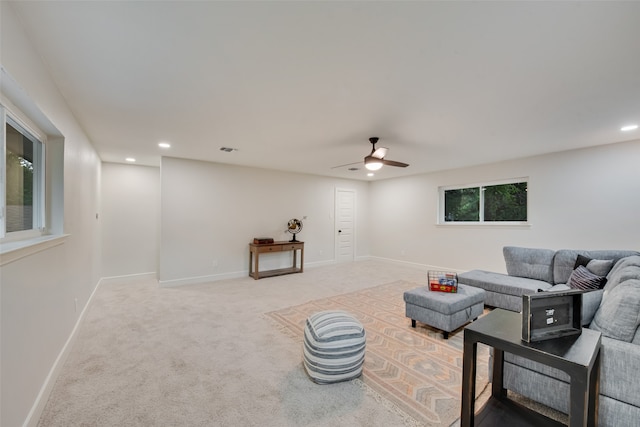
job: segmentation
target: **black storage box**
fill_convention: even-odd
[[[541,292],[523,296],[522,327],[522,339],[527,342],[533,342],[574,335],[580,335],[582,331],[581,324],[582,300],[583,290],[569,290],[560,292]]]

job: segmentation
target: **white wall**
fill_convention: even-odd
[[[21,28],[17,17],[7,2],[0,2],[1,35],[0,63],[29,95],[33,101],[65,137],[64,164],[64,231],[70,235],[64,244],[2,266],[0,272],[0,316],[1,320],[0,365],[1,389],[0,402],[0,425],[5,426],[20,426],[26,422],[37,423],[39,406],[45,402],[37,399],[41,389],[47,399],[45,387],[53,385],[46,380],[62,351],[84,307],[97,284],[100,276],[100,226],[95,214],[99,212],[100,160],[48,74],[38,55]],[[33,409],[34,417],[29,415]]]
[[[638,220],[640,209],[640,141],[632,141],[475,167],[421,175],[372,183],[370,197],[372,202],[370,207],[372,228],[371,241],[371,254],[375,256],[416,263],[464,270],[478,268],[505,272],[502,247],[508,245],[549,248],[604,249],[640,249],[640,228]],[[488,182],[515,177],[529,177],[529,227],[469,226],[436,225],[438,205],[438,187]]]
[[[156,274],[158,267],[160,216],[160,168],[125,164],[102,163],[102,212],[101,216],[102,232],[102,277],[114,277],[143,274]]]
[[[305,242],[305,266],[333,261],[335,236],[334,221],[334,191],[336,187],[355,189],[357,197],[356,208],[356,257],[369,255],[369,240],[367,212],[369,183],[307,175],[172,158],[163,158],[161,169],[161,214],[160,281],[167,284],[193,283],[223,277],[232,277],[247,274],[249,258],[248,244],[256,237],[265,236],[280,240],[289,240],[291,235],[284,232],[288,219],[306,217],[302,231],[297,238]]]

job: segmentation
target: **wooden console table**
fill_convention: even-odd
[[[304,261],[304,242],[277,241],[273,243],[263,244],[259,244],[249,243],[250,252],[249,267],[249,275],[256,280],[262,278],[294,273],[302,273]],[[261,254],[268,253],[283,253],[281,252],[293,251],[293,260],[292,267],[265,271],[259,271],[259,259]],[[300,264],[298,268],[297,255],[298,249],[300,252]]]

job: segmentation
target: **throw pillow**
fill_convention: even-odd
[[[606,276],[611,270],[614,264],[614,260],[602,260],[592,259],[588,257],[582,255],[578,255],[575,263],[574,268],[575,269],[580,266],[585,266],[589,271],[598,276]]]
[[[571,289],[592,290],[600,289],[606,284],[606,278],[602,276],[595,275],[584,266],[580,265],[574,270],[571,275],[567,284]]]
[[[586,267],[589,262],[589,261],[593,260],[591,258],[581,255],[577,255],[577,258],[573,268],[575,269],[580,266],[584,266]]]

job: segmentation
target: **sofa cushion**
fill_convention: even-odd
[[[551,288],[551,284],[538,280],[511,276],[503,274],[481,270],[474,270],[458,274],[459,283],[476,287],[501,294],[510,295],[520,297],[524,295],[535,293],[540,289],[545,290]]]
[[[640,255],[634,255],[632,256],[624,257],[620,259],[616,262],[607,276],[607,279],[610,280],[612,276],[616,274],[618,270],[619,270],[628,266],[633,266],[640,267]]]
[[[553,263],[555,251],[549,249],[526,248],[511,246],[504,246],[503,253],[506,265],[507,273],[511,276],[539,280],[553,284]]]
[[[607,396],[634,406],[640,407],[640,383],[636,374],[640,371],[640,346],[604,337],[601,342],[600,365],[600,383],[599,387],[601,396]],[[637,418],[632,422],[628,422],[610,423],[610,425],[629,426],[634,425],[638,425]]]
[[[639,345],[640,345],[640,328],[638,328],[631,342],[634,344]]]
[[[631,342],[634,337],[640,321],[640,280],[636,279],[629,279],[621,283],[611,290],[606,298],[603,298],[599,308],[594,317],[589,328],[600,331],[604,336],[628,342]]]
[[[553,283],[567,283],[568,280],[574,268],[578,255],[582,255],[591,259],[604,260],[612,260],[616,262],[622,258],[636,255],[640,255],[638,252],[626,250],[581,250],[561,249],[556,252],[553,261]]]
[[[582,326],[586,326],[590,325],[601,303],[602,298],[604,290],[598,290],[586,292],[582,294],[582,303],[581,322]]]
[[[519,366],[544,374],[546,376],[565,382],[570,382],[570,377],[567,373],[563,371],[545,364],[540,363],[527,358],[504,351],[504,361]]]
[[[603,298],[607,297],[608,293],[621,283],[629,279],[640,279],[640,256],[631,256],[620,259],[614,266],[607,276],[607,283],[604,288],[605,292]]]

